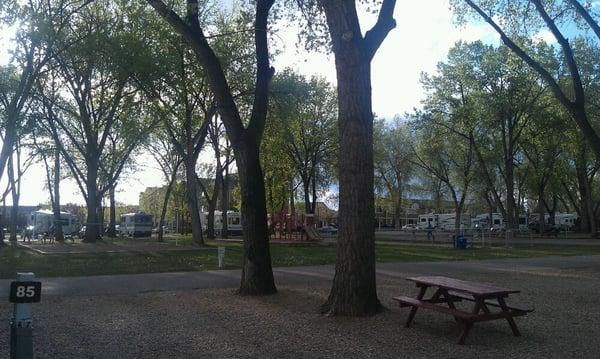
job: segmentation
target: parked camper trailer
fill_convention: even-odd
[[[431,227],[432,228],[436,228],[437,226],[437,221],[438,215],[434,213],[429,214],[419,215],[418,218],[417,228],[421,230],[425,230]]]
[[[29,225],[28,229],[32,236],[52,234],[54,227],[54,215],[53,211],[47,210],[39,210],[31,213],[28,221]],[[60,218],[62,228],[65,235],[69,235],[76,234],[80,228],[80,221],[78,217],[72,213],[60,211]]]
[[[152,220],[152,216],[141,212],[138,213],[131,213],[125,214],[121,216],[121,221],[119,229],[121,235],[136,237],[150,237],[151,235],[153,222]]]
[[[452,213],[453,214],[441,214],[437,215],[437,228],[444,231],[451,231],[455,230],[456,214]],[[471,224],[471,220],[470,215],[462,213],[460,222],[460,229],[469,228]]]
[[[524,232],[529,230],[529,220],[527,215],[519,215],[518,224],[518,228],[520,232]]]
[[[560,231],[561,230],[575,230],[575,223],[578,217],[577,213],[555,213],[554,220],[554,225],[550,225],[550,215],[546,213],[544,216],[544,221],[546,230]],[[536,213],[532,213],[530,217],[530,226],[533,230],[538,231],[538,226],[540,214]]]
[[[578,215],[574,213],[559,213],[555,215],[555,227],[556,227],[561,230],[574,230],[575,228],[575,223],[578,217]]]
[[[227,223],[228,235],[241,235],[242,233],[241,215],[240,212],[232,211],[227,211]],[[221,211],[215,211],[214,216],[214,229],[216,235],[221,235],[222,225],[222,220],[223,216]],[[202,226],[203,230],[207,230],[207,223],[208,213],[204,211],[201,215]]]
[[[480,214],[476,216],[471,222],[471,228],[474,229],[496,230],[500,230],[505,229],[505,223],[501,214],[499,213],[492,213],[492,218],[490,221],[490,216],[488,212],[484,214]]]

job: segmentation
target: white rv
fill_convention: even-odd
[[[421,230],[424,230],[430,228],[436,228],[438,215],[434,213],[430,213],[432,214],[419,215],[418,218],[417,228]]]
[[[574,213],[559,213],[555,214],[555,227],[562,230],[574,230],[575,228],[575,223],[578,217],[578,215]]]
[[[242,233],[241,215],[240,212],[232,211],[227,211],[227,224],[228,234],[233,235],[241,235]],[[221,211],[215,211],[214,216],[214,229],[216,234],[219,235],[221,234],[222,226],[222,220],[223,216]],[[201,215],[202,226],[203,230],[207,230],[207,223],[208,213],[204,211]]]
[[[121,222],[119,227],[119,231],[121,235],[136,237],[150,237],[152,232],[152,224],[153,226],[152,216],[142,212],[137,213],[131,213],[125,214],[121,216]]]
[[[489,212],[484,214],[480,214],[476,216],[471,222],[471,228],[473,229],[500,230],[505,228],[505,223],[501,214],[499,213],[492,213],[492,219],[490,220]]]
[[[519,215],[518,223],[518,227],[519,231],[524,232],[529,230],[529,220],[527,215]]]
[[[54,226],[54,215],[53,211],[47,210],[39,210],[31,213],[28,221],[29,225],[28,229],[34,237],[38,235],[50,234],[53,230]],[[69,235],[77,233],[80,228],[80,221],[78,217],[72,213],[60,211],[60,218],[62,228],[65,235]]]
[[[437,225],[438,229],[445,231],[451,231],[455,230],[455,225],[456,217],[455,212],[451,214],[441,214],[437,215]],[[471,219],[469,215],[463,213],[461,216],[460,230],[461,229],[469,228],[471,223]]]

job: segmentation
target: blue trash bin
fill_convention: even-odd
[[[467,241],[464,235],[460,235],[456,236],[456,248],[461,249],[466,249],[467,247]]]

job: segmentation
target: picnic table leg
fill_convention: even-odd
[[[464,321],[464,328],[462,333],[460,337],[459,338],[458,343],[459,345],[463,345],[464,344],[469,332],[473,325],[473,322],[469,321]]]
[[[473,325],[473,321],[467,320],[461,320],[464,322],[464,326],[463,331],[460,337],[459,338],[458,343],[459,345],[463,345]],[[481,309],[483,301],[479,299],[476,299],[474,307],[472,311],[473,314],[477,315]]]
[[[456,309],[456,306],[455,306],[451,296],[450,295],[446,289],[440,288],[438,292],[444,297],[445,301],[449,308],[454,309]],[[462,320],[454,315],[454,318],[456,322],[460,322]]]
[[[413,306],[410,311],[409,315],[405,324],[405,327],[408,328],[413,320],[418,308],[417,306]],[[426,286],[420,286],[420,291],[416,299],[422,300],[425,294],[428,287]]]
[[[509,313],[509,316],[505,317],[510,326],[514,336],[521,336],[520,331],[519,331],[515,322],[505,302],[504,298],[500,297],[499,296],[498,301],[498,302],[501,308],[504,313]]]

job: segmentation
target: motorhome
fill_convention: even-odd
[[[31,213],[28,220],[29,227],[28,228],[32,236],[51,234],[54,228],[54,215],[53,211],[47,210],[39,210]],[[80,221],[78,217],[72,213],[60,211],[60,220],[64,235],[69,235],[76,234],[80,228]]]
[[[562,230],[574,230],[575,228],[575,223],[578,217],[578,215],[574,213],[557,213],[555,216],[555,224],[554,226]]]
[[[518,224],[518,228],[520,232],[524,232],[529,230],[529,219],[527,215],[519,215]]]
[[[121,235],[136,237],[150,237],[152,232],[152,224],[153,226],[152,216],[148,214],[141,212],[136,213],[130,213],[121,215],[121,222],[119,227],[119,231]]]
[[[501,214],[499,213],[492,213],[491,221],[489,213],[481,214],[475,216],[475,217],[471,222],[471,229],[477,229],[482,230],[480,229],[492,230],[492,231],[505,229],[505,223]]]
[[[444,231],[451,231],[455,230],[456,214],[452,213],[453,214],[441,214],[437,215],[437,228]],[[469,228],[471,223],[470,215],[463,213],[461,216],[459,229]]]
[[[546,213],[544,217],[545,226],[549,229],[551,228],[555,230],[575,230],[575,222],[577,221],[578,215],[575,213],[558,213],[560,212],[554,214],[554,225],[550,226],[550,215]],[[539,222],[539,217],[540,217],[538,213],[533,213],[530,217],[530,225],[535,231],[537,227]]]
[[[417,228],[421,230],[424,230],[430,228],[436,228],[437,226],[437,221],[438,215],[434,213],[429,214],[419,215],[418,218]]]
[[[232,211],[227,211],[227,227],[228,235],[241,235],[242,233],[241,215],[240,212]],[[215,211],[214,216],[214,229],[216,235],[221,235],[222,225],[223,216],[221,211]],[[207,229],[207,223],[208,213],[204,211],[201,215],[202,228],[205,230]]]

